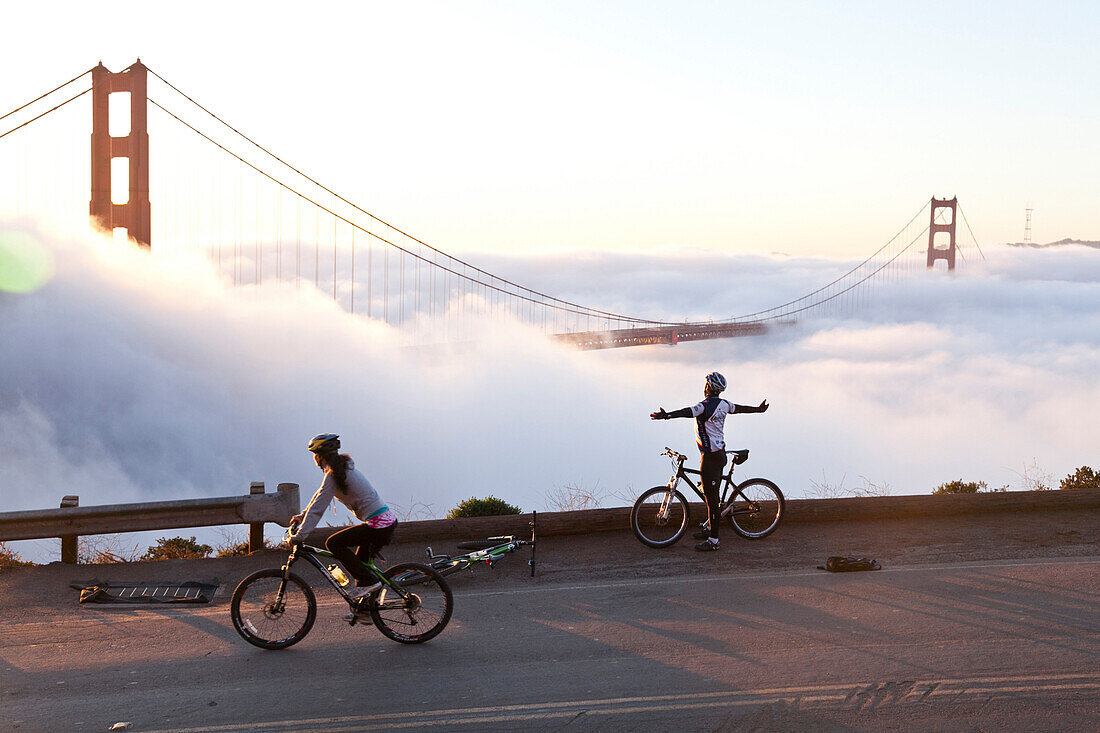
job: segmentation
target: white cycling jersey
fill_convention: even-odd
[[[726,415],[734,412],[735,408],[733,404],[723,399],[711,396],[690,408],[692,414],[695,419],[695,429],[698,446],[701,452],[707,453],[725,450],[724,431],[724,422]]]

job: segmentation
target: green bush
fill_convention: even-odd
[[[461,502],[447,513],[447,518],[508,515],[521,514],[521,509],[491,495],[483,499],[472,497]]]
[[[209,556],[213,549],[210,545],[196,543],[195,536],[186,539],[181,537],[161,538],[156,541],[156,545],[147,549],[140,559],[145,560],[186,559],[200,559]]]
[[[931,492],[934,494],[965,494],[976,493],[989,490],[986,482],[965,482],[961,479],[942,484]]]
[[[1059,488],[1064,490],[1081,489],[1093,489],[1100,488],[1100,472],[1094,470],[1088,466],[1080,466],[1075,472],[1068,475],[1061,480]]]

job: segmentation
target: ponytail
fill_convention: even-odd
[[[338,487],[341,491],[346,493],[348,489],[347,482],[347,470],[351,457],[346,454],[331,453],[322,455],[325,463],[331,471],[336,481]]]

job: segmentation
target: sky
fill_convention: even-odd
[[[986,255],[947,278],[941,270],[876,291],[873,308],[834,314],[759,338],[584,353],[562,348],[519,324],[486,324],[478,345],[419,352],[386,324],[345,313],[323,294],[270,282],[257,292],[234,286],[196,250],[159,242],[151,257],[88,234],[56,233],[52,213],[0,210],[0,511],[52,507],[63,493],[80,493],[82,505],[243,494],[249,481],[302,483],[304,499],[319,477],[301,448],[310,434],[334,430],[404,517],[439,516],[464,497],[491,492],[529,509],[554,509],[549,493],[576,486],[616,505],[667,479],[662,447],[691,452],[690,423],[650,423],[649,411],[692,404],[709,370],[727,373],[734,402],[773,404],[768,414],[731,417],[730,442],[754,451],[744,470],[775,479],[791,497],[858,492],[922,493],[958,477],[1021,490],[1036,476],[1053,483],[1079,465],[1099,466],[1100,346],[1098,250],[1076,246],[1034,250],[1002,246],[1024,239],[1024,207],[1034,206],[1033,240],[1100,239],[1097,8],[1089,3],[930,3],[919,8],[880,3],[500,3],[332,4],[305,12],[300,4],[197,3],[186,7],[116,2],[109,12],[81,3],[9,8],[10,27],[24,29],[0,46],[5,112],[102,60],[116,71],[138,58],[243,131],[357,203],[442,249],[554,295],[647,317],[729,316],[779,304],[828,282],[886,242],[931,197],[957,196]],[[46,199],[67,187],[79,218],[86,209],[86,178],[57,183],[47,174],[88,151],[75,105],[0,143],[2,189],[36,174]],[[203,188],[182,147],[154,160],[153,209]],[[37,171],[34,144],[52,145],[50,164]],[[162,87],[150,86],[158,100],[181,104]]]
[[[19,4],[7,25],[25,29],[0,47],[9,108],[101,61],[118,71],[138,58],[217,114],[354,201],[449,252],[641,248],[674,244],[718,250],[854,255],[875,249],[930,196],[958,196],[981,242],[1022,241],[1026,206],[1032,206],[1034,240],[1100,239],[1098,111],[1100,7],[1088,2],[926,3],[919,8],[899,3],[579,3],[330,3],[316,11],[285,3],[191,3],[183,13],[176,6],[119,2],[109,12],[84,3]],[[49,50],[33,30],[49,27]]]

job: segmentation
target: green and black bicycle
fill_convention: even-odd
[[[532,511],[532,519],[528,524],[531,529],[531,540],[523,540],[514,535],[490,537],[484,540],[465,541],[458,544],[458,548],[469,551],[461,555],[434,554],[431,546],[426,547],[427,564],[444,576],[468,569],[479,564],[484,564],[491,568],[505,555],[516,551],[523,547],[531,547],[531,552],[529,562],[530,574],[533,578],[535,573],[536,529],[537,514]],[[410,571],[392,577],[395,582],[402,583],[413,579],[410,574],[416,571]]]
[[[303,544],[294,544],[291,549],[286,564],[279,568],[260,570],[243,579],[234,591],[231,602],[231,615],[234,628],[249,643],[265,649],[284,649],[302,640],[311,630],[316,619],[317,603],[313,590],[303,578],[290,570],[293,564],[303,559],[318,570],[347,602],[352,611],[347,617],[352,626],[368,617],[382,634],[393,640],[408,644],[422,643],[436,637],[448,624],[453,610],[453,597],[450,587],[438,571],[423,564],[407,562],[396,564],[382,572],[372,561],[364,565],[382,584],[381,588],[364,599],[354,599],[349,592],[350,581],[329,551]]]
[[[689,527],[690,507],[685,497],[677,488],[682,479],[705,503],[703,491],[687,474],[700,475],[700,471],[683,467],[687,457],[666,447],[663,454],[671,458],[675,471],[667,484],[647,490],[639,496],[632,508],[630,517],[631,527],[636,537],[645,545],[656,548],[669,547],[681,539]],[[734,467],[746,462],[749,450],[725,451],[731,458],[729,471],[723,475],[720,490],[719,512],[738,535],[748,539],[760,539],[774,532],[782,518],[785,505],[784,496],[776,484],[765,478],[751,478],[738,484],[732,480]],[[701,526],[709,527],[709,520]]]

